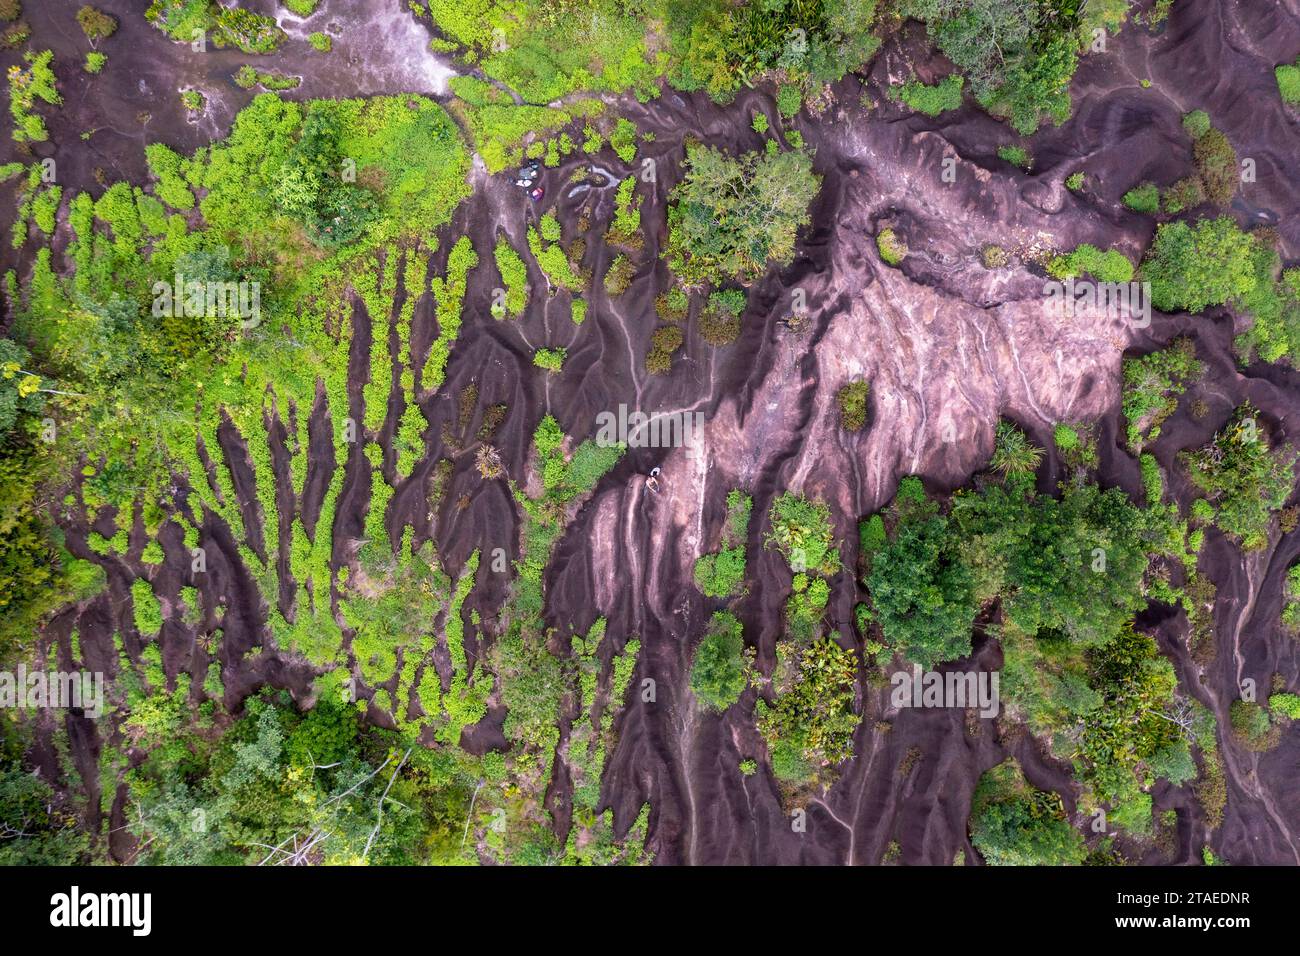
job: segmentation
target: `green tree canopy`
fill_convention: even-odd
[[[818,191],[821,179],[812,172],[811,159],[803,152],[791,151],[768,154],[755,151],[735,157],[707,146],[692,144],[687,147],[685,179],[673,190],[669,220],[670,234],[668,246],[670,266],[686,283],[720,282],[734,277],[748,283],[762,275],[769,262],[786,263],[792,260],[797,230],[809,222],[808,206]]]
[[[1012,757],[986,772],[981,778],[973,797],[970,825],[972,842],[989,865],[1076,865],[1082,863],[1087,851],[1081,836],[1067,821],[1059,795],[1034,789],[1025,781],[1022,770]]]
[[[1255,284],[1252,256],[1254,241],[1227,216],[1211,220],[1201,219],[1193,226],[1181,220],[1160,225],[1142,267],[1142,277],[1150,282],[1152,302],[1159,310],[1199,312],[1210,306],[1220,305],[1250,292]]]
[[[728,612],[718,612],[713,615],[705,636],[697,648],[690,678],[692,692],[709,708],[718,711],[724,710],[736,701],[747,685],[746,662],[743,654],[744,648],[741,623]]]

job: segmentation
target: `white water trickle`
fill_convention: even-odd
[[[334,50],[345,55],[363,87],[375,87],[374,92],[415,92],[438,95],[447,93],[449,79],[458,73],[450,64],[430,49],[431,34],[401,0],[383,0],[378,3],[360,4],[341,2],[323,4],[310,19],[310,25],[297,27],[304,35],[314,30],[324,30],[334,37]]]

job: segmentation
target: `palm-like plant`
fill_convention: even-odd
[[[995,435],[995,446],[990,462],[990,467],[1005,477],[1021,474],[1031,474],[1035,472],[1042,458],[1043,449],[1032,443],[1025,433],[1014,425],[1006,422],[998,422]]]

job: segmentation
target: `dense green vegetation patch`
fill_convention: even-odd
[[[891,90],[890,95],[896,97],[913,109],[932,117],[937,116],[944,112],[959,108],[961,104],[964,79],[960,76],[955,75],[947,77],[932,86],[913,80]]]
[[[970,826],[972,843],[989,865],[1065,865],[1082,863],[1086,853],[1081,835],[1070,826],[1059,794],[1037,790],[1028,784],[1013,757],[983,774],[972,798]]]
[[[1183,453],[1182,458],[1195,485],[1205,492],[1213,511],[1213,522],[1247,549],[1261,548],[1266,544],[1273,514],[1289,499],[1295,481],[1294,468],[1298,455],[1291,447],[1271,449],[1268,429],[1252,406],[1246,404],[1239,407],[1210,443],[1202,448]]]
[[[633,87],[640,96],[656,95],[654,81],[662,64],[647,52],[643,17],[613,0],[597,0],[549,5],[526,4],[515,0],[429,0],[427,7],[434,26],[443,38],[434,49],[456,52],[532,104],[544,104],[578,92],[621,92]]]
[[[690,678],[691,691],[707,707],[716,711],[725,710],[735,702],[748,685],[748,678],[751,662],[745,652],[741,623],[728,612],[716,612],[712,617],[705,635],[695,651]]]
[[[1113,249],[1103,251],[1089,244],[1082,244],[1071,252],[1052,257],[1048,265],[1048,273],[1058,279],[1083,276],[1089,276],[1101,282],[1120,283],[1128,282],[1133,278],[1134,268],[1130,260],[1117,250]]]
[[[1283,101],[1291,105],[1300,105],[1300,57],[1295,64],[1283,64],[1275,67],[1275,76],[1279,94]]]
[[[1159,439],[1162,424],[1176,409],[1179,397],[1203,373],[1203,365],[1196,359],[1194,343],[1189,339],[1180,339],[1168,348],[1140,357],[1126,357],[1123,362],[1123,390],[1122,409],[1127,431],[1127,441],[1131,452],[1138,453],[1146,443]]]
[[[851,432],[861,431],[865,427],[867,418],[867,402],[871,386],[865,379],[844,384],[837,392],[841,426]]]
[[[896,12],[925,22],[931,39],[953,61],[968,81],[977,101],[995,115],[1006,117],[1021,134],[1032,134],[1045,118],[1059,125],[1069,117],[1071,110],[1069,86],[1083,48],[1091,41],[1093,28],[1117,29],[1127,16],[1127,3],[1076,5],[1044,1],[1023,3],[992,0],[903,0]]]
[[[729,103],[744,87],[767,75],[785,77],[780,89],[781,115],[791,116],[798,111],[803,92],[818,90],[868,60],[881,43],[871,30],[877,19],[878,0],[770,0],[764,3],[736,5],[720,0],[707,0],[688,4],[652,0],[648,8],[664,22],[669,40],[668,81],[676,88],[689,91],[704,89],[716,102]]]
[[[273,53],[287,37],[274,18],[236,6],[224,6],[211,0],[154,0],[145,12],[145,19],[174,40],[187,43],[210,40],[217,48],[234,47],[245,53],[266,54]]]
[[[706,596],[718,598],[731,597],[741,593],[746,569],[745,551],[752,504],[750,497],[738,489],[730,492],[727,499],[727,515],[721,538],[721,546],[718,551],[701,555],[696,561],[694,568],[694,578],[696,585]]]
[[[669,227],[668,255],[671,268],[684,281],[691,284],[735,278],[747,283],[761,276],[770,261],[787,265],[792,259],[797,230],[809,222],[808,207],[819,187],[819,178],[811,170],[811,160],[804,152],[747,153],[735,158],[705,145],[687,144],[685,179],[674,189],[668,217]]]

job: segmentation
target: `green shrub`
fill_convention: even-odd
[[[1184,115],[1182,121],[1183,127],[1195,141],[1210,131],[1212,127],[1208,114],[1202,110],[1195,110]]]
[[[1210,306],[1221,305],[1252,290],[1255,283],[1253,260],[1254,245],[1250,236],[1240,230],[1231,218],[1221,217],[1213,220],[1199,219],[1194,226],[1182,221],[1161,224],[1141,266],[1141,276],[1150,282],[1152,305],[1164,312],[1178,311],[1199,312]]]
[[[636,275],[637,268],[627,256],[620,253],[612,261],[605,275],[604,284],[606,294],[612,298],[623,294],[630,286]]]
[[[552,373],[557,373],[561,371],[566,355],[566,348],[551,349],[542,348],[534,351],[533,364]]]
[[[614,216],[606,232],[607,242],[629,249],[640,249],[643,245],[640,210],[643,199],[635,195],[636,179],[633,175],[620,182],[616,192]]]
[[[881,258],[884,262],[892,266],[898,266],[908,254],[908,248],[901,238],[890,228],[885,228],[878,233],[876,239],[877,248]]]
[[[1236,538],[1246,550],[1261,548],[1266,544],[1272,514],[1282,506],[1290,495],[1294,482],[1293,469],[1297,455],[1289,447],[1273,451],[1257,410],[1248,403],[1239,407],[1229,421],[1207,446],[1181,454],[1192,482],[1206,494],[1216,510],[1215,524],[1227,534]]]
[[[52,186],[37,194],[32,201],[31,210],[32,220],[42,233],[48,236],[52,236],[56,227],[58,210],[61,202],[62,194],[62,188],[58,186]]]
[[[183,42],[192,42],[196,33],[206,33],[212,29],[213,24],[210,0],[153,0],[145,12],[145,19],[167,35],[171,40]]]
[[[136,628],[143,637],[147,638],[157,633],[161,628],[163,622],[161,605],[155,594],[152,586],[147,579],[137,578],[132,583],[131,589],[134,620]]]
[[[1154,456],[1144,452],[1139,458],[1140,472],[1148,506],[1154,507],[1160,504],[1163,499],[1164,489],[1163,475],[1160,467]]]
[[[118,22],[114,17],[88,5],[84,5],[78,10],[77,20],[85,35],[93,46],[100,40],[108,38],[117,30]]]
[[[1067,469],[1087,469],[1096,468],[1099,462],[1095,429],[1085,424],[1069,425],[1062,423],[1054,427],[1053,439],[1061,457],[1062,463]]]
[[[852,756],[852,738],[861,718],[853,710],[858,662],[857,651],[843,649],[832,639],[824,637],[801,649],[791,642],[780,642],[777,649],[777,672],[772,679],[777,698],[773,706],[761,700],[756,707],[757,723],[771,754],[774,775],[783,780],[802,781],[815,774],[819,768],[836,766]]]
[[[742,626],[734,616],[725,612],[717,612],[712,616],[705,636],[696,649],[690,675],[690,685],[693,694],[710,710],[723,711],[736,702],[748,684],[748,669],[744,654]]]
[[[790,118],[796,115],[802,107],[802,92],[798,87],[791,84],[783,84],[777,89],[776,102],[778,110],[783,117]]]
[[[1077,65],[1080,48],[1096,27],[1114,33],[1123,21],[1113,3],[1081,5],[1064,20],[1055,15],[1049,17],[1017,3],[936,3],[931,0],[905,0],[896,12],[925,21],[930,39],[952,60],[969,81],[976,100],[996,116],[1005,117],[1024,135],[1031,134],[1045,117],[1060,124],[1071,114],[1070,82]]]
[[[1137,453],[1146,441],[1159,438],[1161,425],[1176,409],[1179,396],[1202,374],[1203,366],[1196,358],[1194,342],[1184,337],[1167,348],[1145,356],[1125,358],[1122,365],[1123,387],[1122,408],[1127,430],[1127,439],[1130,450]]]
[[[729,539],[739,545],[743,544],[747,538],[752,509],[752,498],[739,489],[734,489],[728,493],[727,502],[727,510],[728,514],[726,532]]]
[[[1048,265],[1048,273],[1058,279],[1089,275],[1101,282],[1120,283],[1129,282],[1133,277],[1133,265],[1123,254],[1114,249],[1103,251],[1089,244],[1082,244],[1070,253],[1054,256]]]
[[[821,3],[803,6],[773,2],[762,5],[692,3],[653,9],[667,11],[670,60],[667,79],[674,88],[687,91],[704,90],[718,104],[733,102],[739,91],[763,75],[777,75],[797,105],[800,86],[810,89],[833,83],[868,60],[882,42],[873,30],[878,4],[873,0],[857,3]],[[646,17],[654,13],[647,7]]]
[[[696,561],[694,568],[694,578],[696,585],[705,596],[718,598],[729,597],[738,592],[744,578],[746,562],[743,547],[725,549],[716,553],[701,555]]]
[[[494,259],[504,286],[505,296],[498,309],[495,303],[493,313],[496,318],[513,317],[523,314],[528,302],[528,278],[526,265],[504,234],[498,236],[494,251]]]
[[[865,426],[867,417],[867,401],[869,393],[869,383],[863,379],[845,384],[837,391],[837,401],[839,406],[841,427],[853,432],[859,431]]]
[[[1178,181],[1167,189],[1162,198],[1162,208],[1165,213],[1173,215],[1195,208],[1205,201],[1205,195],[1204,184],[1199,176],[1191,176]]]
[[[214,6],[212,10],[212,42],[219,48],[232,46],[247,54],[270,54],[288,37],[279,27],[274,18],[237,7],[229,8]]]
[[[620,117],[617,121],[609,139],[610,144],[620,159],[629,164],[634,163],[636,152],[637,129],[636,125],[624,117]]]
[[[679,287],[673,286],[658,296],[655,303],[656,311],[662,320],[670,322],[681,322],[688,317],[690,306],[690,296]]]
[[[61,105],[62,99],[58,92],[52,66],[53,52],[47,50],[42,52],[29,51],[24,54],[24,59],[29,65],[26,71],[17,65],[10,67],[8,75],[11,115],[14,121],[14,128],[11,135],[15,143],[42,142],[48,138],[48,131],[42,116],[32,112],[37,99],[54,106]]]
[[[244,89],[251,89],[259,83],[259,72],[250,64],[242,64],[233,76],[234,82],[240,87]]]
[[[1300,59],[1294,64],[1284,64],[1275,68],[1275,77],[1280,96],[1284,102],[1293,105],[1300,105]]]
[[[1232,730],[1239,742],[1249,750],[1256,752],[1260,752],[1272,749],[1278,742],[1280,735],[1279,729],[1273,725],[1268,711],[1258,703],[1241,700],[1236,700],[1231,704],[1229,713]]]
[[[711,293],[700,315],[699,325],[701,336],[708,343],[715,346],[724,346],[736,341],[741,330],[741,316],[746,306],[747,298],[744,291],[737,289],[727,289]]]
[[[839,552],[834,541],[829,508],[825,503],[785,492],[773,501],[769,514],[771,529],[765,541],[766,546],[778,548],[796,573],[807,570],[826,576],[834,575],[840,568]]]
[[[1152,183],[1144,182],[1133,189],[1125,193],[1122,200],[1125,206],[1139,213],[1154,214],[1159,211],[1160,203],[1159,189]]]
[[[1215,205],[1226,206],[1235,194],[1240,175],[1236,153],[1224,134],[1219,130],[1211,128],[1197,139],[1193,148],[1193,154],[1206,198]]]
[[[684,340],[682,330],[673,324],[657,328],[652,335],[649,349],[646,359],[646,370],[652,374],[665,374],[670,370],[674,353],[680,348]]]
[[[805,758],[796,743],[789,740],[777,739],[774,743],[769,745],[773,774],[780,780],[790,782],[800,782],[806,780],[814,771],[812,765]]]
[[[169,206],[180,211],[188,211],[193,208],[195,201],[194,196],[184,178],[184,162],[181,157],[164,144],[154,143],[145,147],[146,159],[151,171],[158,181],[154,188],[156,195]]]
[[[964,78],[955,74],[949,76],[932,86],[913,80],[891,91],[891,95],[900,99],[914,110],[932,117],[961,107]]]
[[[737,489],[729,492],[727,499],[727,520],[723,530],[721,549],[717,552],[701,555],[696,562],[694,572],[696,585],[706,596],[718,598],[730,597],[740,593],[745,573],[745,552],[752,502],[749,496]]]
[[[1187,741],[1181,739],[1161,750],[1152,758],[1150,767],[1152,775],[1159,779],[1165,779],[1176,787],[1197,777],[1197,768]]]
[[[970,816],[971,842],[989,865],[1053,866],[1082,864],[1087,852],[1081,835],[1070,826],[1059,795],[1034,789],[1026,781],[1013,757],[982,775],[974,793]]]
[[[583,278],[574,271],[573,265],[559,243],[560,229],[558,221],[550,213],[541,217],[540,228],[530,227],[528,233],[528,245],[539,266],[551,282],[572,292],[581,292],[586,284]]]
[[[859,524],[859,557],[865,568],[869,573],[872,556],[889,544],[883,520],[880,514],[874,514]]]
[[[89,836],[77,824],[77,816],[64,809],[53,788],[37,774],[15,762],[11,764],[6,760],[0,763],[0,831],[10,835],[0,845],[0,866],[64,866],[83,865],[90,862]],[[0,5],[0,13],[8,11]]]
[[[1074,427],[1060,422],[1054,428],[1053,437],[1057,448],[1063,452],[1070,452],[1075,450],[1079,447],[1080,439],[1078,431]]]
[[[998,148],[997,155],[1006,162],[1024,169],[1029,169],[1032,164],[1032,157],[1026,149],[1020,146],[1012,145],[1006,145]]]
[[[1153,809],[1151,795],[1131,787],[1118,799],[1108,815],[1108,821],[1114,826],[1138,836],[1149,836],[1152,830],[1152,813]]]
[[[1270,711],[1275,711],[1292,720],[1300,720],[1300,695],[1289,693],[1276,693],[1269,697],[1268,706]]]
[[[1239,310],[1249,314],[1254,322],[1235,342],[1235,346],[1244,363],[1256,354],[1265,361],[1272,362],[1289,355],[1294,365],[1300,352],[1300,268],[1282,270],[1277,280],[1281,259],[1264,232],[1253,233],[1254,244],[1251,257],[1253,265],[1253,287],[1233,303]]]
[[[20,20],[5,28],[0,34],[0,47],[14,49],[21,46],[31,38],[31,28],[27,21]]]
[[[926,668],[938,662],[960,658],[970,652],[970,629],[975,613],[974,580],[968,568],[954,557],[946,542],[949,537],[947,520],[939,516],[922,521],[908,522],[900,527],[894,540],[873,555],[868,582],[873,608],[888,644],[909,659]]]
[[[235,83],[242,88],[249,89],[259,85],[264,89],[270,91],[283,91],[297,88],[301,83],[301,77],[287,75],[277,71],[261,71],[248,64],[243,64],[234,76]]]

